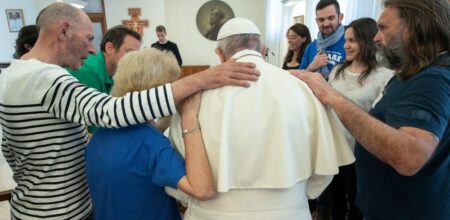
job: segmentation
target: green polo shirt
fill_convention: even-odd
[[[101,92],[105,93],[110,94],[113,84],[113,80],[110,76],[106,70],[106,66],[104,56],[101,51],[96,54],[92,54],[87,57],[84,61],[84,63],[79,69],[75,71],[70,69],[67,69],[70,73],[82,83],[89,87],[94,88]],[[93,134],[97,128],[93,126],[89,126],[88,131]]]

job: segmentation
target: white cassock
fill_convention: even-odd
[[[323,106],[313,94],[306,84],[292,76],[286,71],[265,62],[257,51],[245,50],[237,53],[232,57],[241,62],[254,62],[261,73],[258,81],[252,83],[250,88],[230,86],[206,91],[202,94],[199,118],[202,133],[218,194],[213,200],[199,201],[193,198],[188,198],[188,208],[184,219],[205,220],[220,220],[231,219],[262,220],[311,219],[306,197],[315,198],[324,190],[338,171],[338,167],[354,162],[354,156],[337,124],[338,120],[333,111]],[[184,156],[184,147],[179,117],[175,116],[172,120],[170,136],[178,151]]]

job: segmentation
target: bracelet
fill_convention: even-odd
[[[194,127],[196,128],[188,129],[184,129],[183,128],[182,133],[183,138],[184,136],[191,133],[195,133],[200,132],[200,128],[198,127]]]

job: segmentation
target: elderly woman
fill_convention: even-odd
[[[180,155],[175,151],[170,142],[157,128],[150,124],[142,124],[119,129],[99,129],[93,137],[86,149],[86,171],[94,208],[95,219],[162,219],[167,220],[180,219],[175,200],[165,194],[164,187],[178,188],[196,198],[202,200],[210,198],[215,195],[211,171],[204,147],[200,130],[190,128],[198,128],[197,116],[200,100],[200,93],[190,98],[181,105],[179,109],[182,120],[182,125],[185,130],[183,137],[186,144],[186,165]],[[140,51],[131,52],[124,56],[119,63],[115,77],[115,84],[112,90],[112,95],[120,97],[129,92],[138,92],[176,80],[180,74],[180,69],[175,58],[172,54],[154,49],[145,49]],[[121,109],[128,114],[137,114],[127,109]]]

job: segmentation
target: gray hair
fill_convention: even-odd
[[[236,34],[238,35],[233,35],[225,38],[218,41],[218,43],[217,47],[221,49],[226,59],[227,59],[231,58],[234,54],[242,50],[247,49],[254,50],[260,52],[261,50],[261,46],[260,35],[254,34]]]
[[[49,27],[63,20],[69,21],[73,25],[77,25],[76,21],[81,19],[81,11],[77,8],[65,3],[61,2],[57,2],[52,4],[41,10],[37,18],[36,22],[38,30],[44,30]]]
[[[114,76],[114,85],[112,88],[111,95],[117,97],[121,97],[129,92],[146,90],[155,87],[175,81],[180,77],[181,71],[176,59],[173,53],[152,48],[144,49],[130,52],[121,58],[118,64],[116,72]]]

